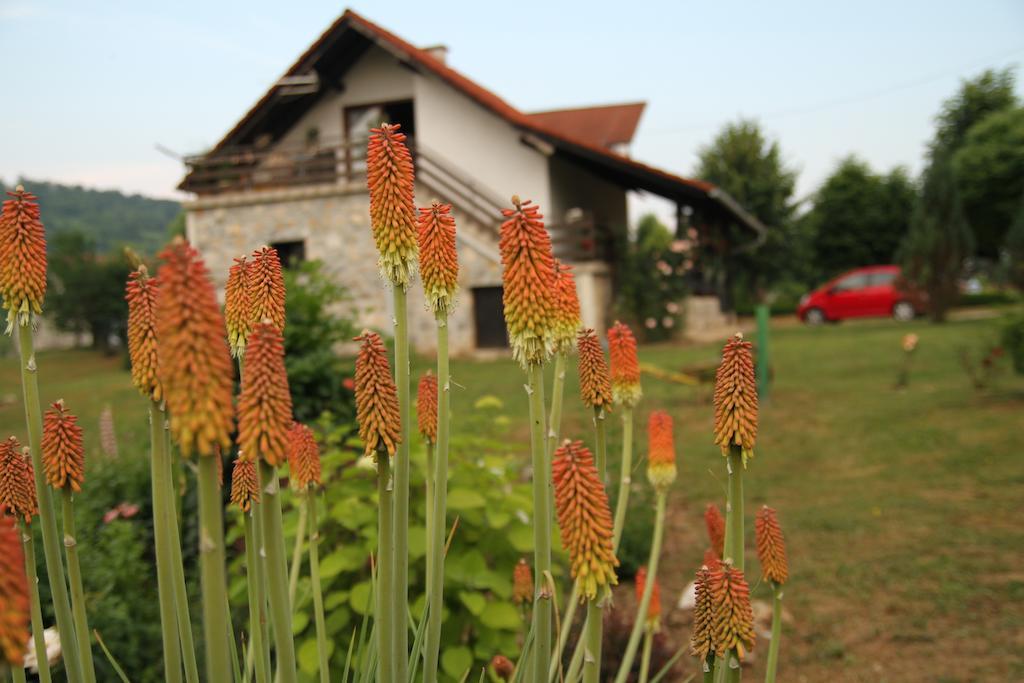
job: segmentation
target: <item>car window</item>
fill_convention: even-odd
[[[891,271],[879,271],[871,274],[869,282],[871,287],[880,286],[891,286],[895,281],[898,273]]]
[[[849,275],[839,280],[834,287],[834,292],[840,292],[856,290],[865,288],[868,284],[868,275],[861,273]]]

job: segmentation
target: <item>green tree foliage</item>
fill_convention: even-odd
[[[941,323],[958,296],[958,282],[966,259],[970,257],[973,249],[973,237],[964,215],[954,169],[948,157],[941,156],[933,160],[926,172],[921,192],[912,218],[910,230],[901,248],[904,276],[912,283],[924,290],[928,296],[929,313],[933,321]]]
[[[991,114],[1015,106],[1017,101],[1014,91],[1015,79],[1014,72],[1010,68],[1002,70],[987,70],[974,79],[963,81],[959,90],[954,96],[944,102],[941,110],[936,119],[936,134],[931,146],[931,155],[934,157],[953,152],[961,146],[973,126]]]
[[[104,255],[98,253],[94,241],[83,233],[75,231],[59,233],[51,239],[49,259],[49,284],[45,311],[52,316],[58,329],[79,334],[86,332],[91,334],[93,348],[108,350],[112,336],[124,341],[126,332],[127,307],[124,297],[124,283],[131,266],[125,256],[117,253]]]
[[[354,323],[347,317],[341,315],[339,309],[348,300],[345,290],[324,273],[320,261],[310,261],[285,270],[287,319],[285,329],[286,365],[296,418],[303,422],[317,419],[326,409],[339,418],[352,416],[353,393],[341,385],[342,378],[352,372],[346,372],[346,363],[337,354],[335,348],[340,343],[351,340],[355,333]]]
[[[1013,285],[1024,291],[1024,193],[1018,203],[1018,207],[1015,219],[1007,233],[1004,248],[1005,254],[1008,259],[1008,278]]]
[[[684,274],[686,270],[685,264],[689,256],[686,249],[673,250],[673,234],[654,214],[646,214],[640,220],[637,229],[628,244],[621,268],[620,298],[618,304],[623,317],[635,323],[634,327],[647,340],[667,339],[674,332],[677,318],[675,306],[685,293]]]
[[[103,253],[127,243],[144,255],[154,253],[166,242],[168,226],[181,210],[178,201],[158,200],[137,195],[126,195],[116,191],[99,191],[76,186],[26,179],[19,179],[26,189],[39,197],[43,219],[49,240],[62,233],[77,232],[90,238],[98,252]]]
[[[854,267],[892,262],[903,239],[908,231],[917,190],[904,168],[897,168],[885,175],[874,173],[868,164],[852,155],[842,160],[816,193],[813,207],[807,214],[808,230],[813,236],[813,258],[817,279],[832,277]]]
[[[1020,196],[1024,189],[1024,107],[1012,107],[990,114],[970,128],[953,158],[966,216],[974,232],[978,254],[990,258],[996,257],[1017,209]]]
[[[768,232],[764,243],[756,250],[731,254],[724,265],[735,286],[750,292],[761,292],[779,281],[800,276],[799,269],[805,262],[806,236],[794,220],[792,199],[797,173],[785,165],[779,145],[766,137],[757,121],[741,119],[724,127],[711,143],[700,150],[697,176],[718,185],[767,226]]]

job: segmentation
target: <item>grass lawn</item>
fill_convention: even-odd
[[[777,508],[787,539],[791,571],[780,681],[970,681],[1024,678],[1024,557],[1024,532],[1018,518],[1024,498],[1024,418],[1024,378],[1013,376],[1005,360],[990,389],[975,391],[960,364],[958,348],[969,347],[977,356],[985,343],[997,339],[999,320],[973,320],[934,326],[922,322],[903,326],[886,321],[808,328],[779,324],[772,335],[775,384],[769,401],[763,402],[756,455],[746,475],[748,576],[754,584],[759,569],[753,551],[752,516],[762,502]],[[638,411],[638,454],[645,453],[645,416],[656,407],[670,411],[676,422],[681,475],[673,495],[661,577],[666,640],[678,647],[689,637],[689,618],[672,605],[692,576],[707,544],[700,515],[708,501],[724,505],[724,461],[712,441],[711,385],[689,386],[644,377],[645,400]],[[90,454],[98,452],[98,416],[106,404],[113,408],[122,456],[147,451],[146,404],[133,389],[122,361],[82,351],[39,354],[41,393],[47,402],[62,397],[81,418]],[[529,462],[523,373],[510,360],[453,362],[455,420],[485,394],[502,399],[506,415],[523,427],[509,447]],[[0,358],[0,434],[25,435],[16,357]],[[715,365],[718,345],[643,348],[642,360],[668,370]],[[570,367],[563,434],[592,442],[590,419],[579,402],[574,367]],[[921,335],[908,389],[894,390],[902,335],[909,330]],[[620,431],[615,416],[610,422],[610,462],[615,463]],[[617,607],[628,610],[631,600],[624,590]],[[642,457],[635,485],[644,486]],[[417,358],[414,377],[429,364]],[[768,643],[761,638],[754,653],[763,654]],[[763,599],[768,591],[757,585],[754,596]],[[760,679],[760,661],[748,678]],[[630,515],[650,514],[639,505]]]

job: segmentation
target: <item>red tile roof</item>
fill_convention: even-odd
[[[646,103],[642,102],[607,105],[527,113],[527,117],[538,125],[562,134],[572,135],[600,147],[610,148],[615,145],[631,143]]]

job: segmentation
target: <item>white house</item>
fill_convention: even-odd
[[[501,307],[501,273],[497,245],[500,210],[514,193],[541,205],[558,257],[574,265],[586,325],[606,329],[615,280],[615,253],[627,231],[627,192],[640,189],[672,200],[704,236],[724,245],[753,240],[764,228],[716,186],[645,166],[626,155],[645,104],[637,103],[525,114],[445,64],[444,47],[417,48],[352,11],[346,11],[289,69],[212,150],[188,159],[188,171],[179,188],[195,195],[186,205],[188,234],[222,284],[233,258],[265,243],[277,246],[284,259],[320,259],[351,294],[362,324],[389,329],[391,299],[377,276],[375,252],[368,222],[368,195],[365,184],[365,149],[369,128],[384,122],[399,123],[409,138],[417,169],[416,199],[421,206],[436,198],[452,204],[460,241],[460,303],[451,321],[453,351],[462,353],[506,344]],[[433,320],[414,287],[410,332],[415,347],[427,351],[434,342]]]

